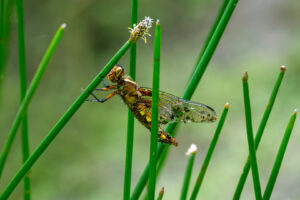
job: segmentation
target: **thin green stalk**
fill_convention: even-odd
[[[159,194],[157,200],[162,200],[164,193],[164,188],[163,186],[159,192]]]
[[[196,68],[201,59],[208,44],[213,34],[214,33],[217,26],[218,25],[221,18],[227,5],[228,5],[229,0],[224,0],[222,5],[219,10],[218,15],[214,22],[213,26],[212,26],[208,35],[202,48],[202,50],[201,50],[195,63],[194,70],[193,70],[194,72]]]
[[[26,63],[25,44],[24,23],[23,4],[23,0],[16,0],[16,6],[18,22],[18,38],[19,60],[19,65],[20,87],[20,91],[21,103],[24,98],[26,94],[27,81],[26,74]],[[29,145],[28,132],[27,113],[25,113],[23,118],[22,125],[21,137],[22,151],[22,156],[23,164],[29,156]],[[27,173],[23,180],[24,182],[23,186],[24,190],[23,192],[24,194],[24,200],[30,200],[30,180],[29,173]]]
[[[61,38],[65,28],[65,25],[62,25],[58,30],[52,41],[45,54],[38,68],[36,73],[22,102],[17,113],[9,133],[6,141],[2,150],[0,158],[0,178],[5,164],[5,162],[7,157],[10,149],[13,142],[19,126],[23,118],[24,114],[26,114],[28,106],[38,86],[46,68],[47,67],[51,57],[53,54]]]
[[[152,102],[151,113],[152,117],[151,118],[151,134],[150,153],[150,157],[149,161],[150,165],[149,170],[149,174],[148,195],[148,200],[154,200],[155,196],[156,174],[157,154],[158,132],[158,116],[159,88],[160,66],[160,57],[161,35],[161,26],[159,20],[157,20],[156,24],[155,33],[154,50],[153,81]]]
[[[260,182],[259,179],[259,175],[256,157],[254,142],[253,135],[252,125],[251,112],[250,101],[248,83],[248,76],[247,72],[245,72],[242,78],[243,88],[244,99],[245,113],[246,124],[248,144],[250,157],[250,161],[252,172],[253,179],[254,189],[256,200],[258,200],[262,199]]]
[[[0,200],[6,200],[24,176],[47,148],[70,119],[85,101],[90,94],[90,92],[94,90],[97,86],[113,67],[117,62],[125,53],[132,45],[134,43],[132,40],[128,40],[111,59],[99,73],[90,83],[86,88],[74,102],[59,120],[54,126],[43,140],[39,145],[29,157],[12,179],[4,190],[0,197]],[[25,98],[26,99],[27,95]]]
[[[0,0],[0,49],[0,104],[1,106],[2,96],[2,91],[4,74],[6,63],[6,62],[8,55],[8,48],[9,38],[11,30],[11,19],[13,10],[14,0]]]
[[[199,63],[198,64],[196,69],[192,77],[189,81],[189,83],[185,93],[184,92],[183,98],[189,100],[192,96],[195,91],[197,86],[201,79],[212,56],[219,42],[224,31],[237,4],[239,0],[230,0],[220,20],[216,29],[207,46]],[[138,199],[144,188],[146,184],[148,178],[149,162],[143,172],[131,196],[131,199],[134,200]],[[177,133],[173,132],[178,123],[174,123],[167,125],[166,132],[174,135]],[[158,159],[159,159],[162,152],[165,147],[163,144],[159,144],[157,153]]]
[[[185,200],[187,196],[188,188],[189,188],[190,180],[192,172],[194,161],[197,150],[197,148],[195,144],[192,144],[187,153],[185,154],[189,156],[186,168],[184,179],[181,192],[180,200]]]
[[[217,142],[223,126],[229,109],[229,105],[227,102],[224,107],[224,109],[219,122],[212,140],[205,158],[202,165],[201,169],[198,176],[190,199],[192,200],[196,199],[198,193],[200,189],[200,187],[202,183],[207,169]]]
[[[134,117],[130,110],[128,110],[128,114],[127,133],[126,152],[125,165],[124,182],[123,199],[125,200],[130,200],[131,184],[132,162],[133,147],[134,133]],[[136,43],[135,45],[134,43],[130,49],[129,68],[130,66],[129,74],[132,79],[135,80],[136,76]],[[133,28],[135,23],[137,25],[138,0],[132,0],[131,19],[131,27]]]
[[[284,76],[286,68],[285,66],[281,66],[280,71],[280,72],[276,81],[272,92],[267,105],[260,123],[256,134],[254,144],[255,142],[255,149],[257,150],[258,147],[264,131],[266,125],[273,107],[277,94]],[[250,159],[249,154],[245,164],[237,186],[234,194],[233,199],[236,200],[240,199],[241,194],[246,180],[250,169]]]
[[[293,129],[297,114],[297,110],[295,110],[291,117],[287,126],[282,140],[272,169],[266,188],[263,196],[263,200],[269,200],[271,196],[277,177],[278,176],[281,165],[287,146]]]
[[[6,45],[5,30],[5,0],[0,0],[0,93],[3,93],[2,92],[2,82],[4,75],[3,76],[4,70],[5,61],[6,55],[5,47]],[[0,97],[1,99],[1,94]]]
[[[0,29],[1,27],[0,32],[1,34],[0,35],[1,35],[3,31],[4,17],[5,3],[5,1],[4,0],[0,0]]]

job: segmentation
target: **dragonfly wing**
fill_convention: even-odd
[[[168,93],[160,91],[159,98],[159,119],[161,124],[167,124],[169,123],[182,121],[186,123],[187,122],[213,122],[217,119],[216,113],[212,108],[206,105],[200,103],[182,99],[178,97]],[[151,88],[142,88],[148,91],[148,95],[151,90]],[[151,98],[150,96],[147,98]]]
[[[159,99],[159,124],[166,124],[170,123],[175,122],[174,119],[174,114],[169,104],[172,104],[172,102],[162,101],[162,93],[164,92],[160,92]],[[147,99],[152,100],[152,89],[150,88],[142,87],[141,89],[144,91],[142,99]],[[147,109],[151,110],[151,104],[144,104],[149,108]]]

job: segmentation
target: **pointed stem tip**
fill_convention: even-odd
[[[195,154],[197,151],[197,146],[195,144],[191,144],[191,145],[187,152],[186,153],[187,157],[188,155]]]
[[[163,195],[164,193],[164,188],[163,186],[159,192],[159,195]]]
[[[67,25],[68,24],[64,23],[60,26],[61,29],[65,29]]]
[[[286,66],[282,65],[280,68],[281,71],[284,72],[286,71]]]
[[[242,79],[243,82],[247,82],[248,80],[248,73],[249,72],[245,71],[243,76]]]
[[[158,19],[157,18],[156,25],[160,25],[160,20]]]
[[[298,110],[299,109],[295,109],[293,113],[295,116],[297,114]]]
[[[227,102],[224,107],[226,108],[224,109],[229,109],[229,103]]]

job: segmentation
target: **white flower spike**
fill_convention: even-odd
[[[186,153],[187,157],[188,156],[192,154],[195,154],[197,151],[197,146],[195,144],[191,144],[191,145],[187,152]]]
[[[153,19],[152,19],[149,17],[144,17],[146,18],[136,25],[135,26],[135,23],[133,28],[129,28],[130,31],[129,32],[131,33],[130,38],[131,41],[135,42],[139,39],[142,38],[146,44],[147,41],[146,36],[152,36],[149,33],[149,29],[152,27]]]

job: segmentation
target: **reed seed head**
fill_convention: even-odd
[[[131,41],[135,42],[139,39],[142,38],[146,44],[147,41],[146,36],[152,36],[149,34],[149,30],[152,26],[153,19],[152,19],[149,17],[145,17],[145,19],[140,22],[132,28],[129,28],[130,31],[129,32],[131,33],[130,38]]]

